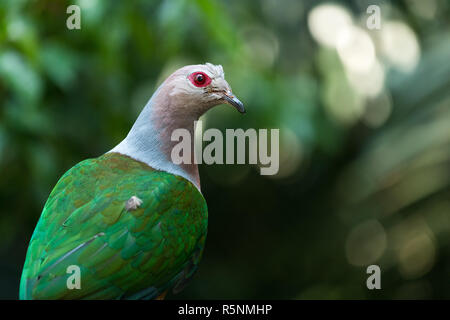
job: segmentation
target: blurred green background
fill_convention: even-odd
[[[260,176],[258,167],[250,165],[200,165],[202,188],[209,207],[209,232],[203,260],[198,273],[182,293],[171,298],[349,299],[450,298],[450,2],[441,0],[370,1],[228,0],[109,1],[1,0],[0,10],[0,298],[17,299],[19,280],[28,242],[48,195],[60,176],[80,160],[99,156],[109,150],[124,138],[140,111],[164,77],[179,67],[188,64],[209,62],[222,65],[235,94],[246,104],[247,114],[243,117],[230,107],[217,107],[204,117],[204,128],[280,128],[280,172],[274,176]],[[81,6],[81,30],[68,30],[66,9],[71,3]],[[381,290],[368,290],[366,269],[371,263],[381,266]],[[381,10],[381,29],[369,30],[366,25],[368,5],[378,5]]]

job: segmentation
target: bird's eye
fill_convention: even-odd
[[[204,87],[210,84],[211,82],[211,80],[209,76],[202,72],[193,72],[189,77],[190,81],[196,86],[199,87]]]
[[[195,80],[196,84],[199,84],[200,85],[204,83],[205,81],[205,77],[200,73],[195,76]]]

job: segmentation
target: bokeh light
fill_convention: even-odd
[[[382,225],[377,220],[369,220],[358,225],[352,230],[347,239],[346,244],[346,253],[349,263],[356,266],[367,266],[373,264],[381,257],[385,250],[387,245],[387,238],[386,233]]]
[[[416,66],[420,57],[420,47],[416,35],[409,26],[402,22],[398,21],[388,21],[390,22],[385,22],[381,31],[381,49],[384,56],[390,64],[393,67],[405,72],[411,72]]]
[[[315,7],[309,12],[308,19],[308,25],[311,33],[315,40],[324,45],[330,47],[335,48],[338,43],[340,35],[348,27],[352,25],[352,17],[348,10],[341,6],[333,4],[323,4]]]

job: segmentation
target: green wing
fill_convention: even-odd
[[[207,230],[207,210],[206,203],[200,192],[188,181],[180,177],[152,169],[144,164],[122,155],[111,153],[95,159],[90,159],[77,164],[60,179],[48,199],[30,242],[21,280],[20,299],[80,299],[153,298],[170,288],[179,289],[194,272],[201,257]],[[80,267],[81,289],[67,289],[73,270],[67,268],[73,265]],[[137,209],[126,210],[126,203],[134,195],[143,201]]]

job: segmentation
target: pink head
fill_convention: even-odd
[[[148,165],[153,168],[182,176],[191,181],[200,189],[200,184],[197,166],[194,161],[194,152],[190,153],[192,158],[190,163],[174,164],[171,160],[171,152],[178,141],[172,140],[172,134],[178,129],[187,129],[194,138],[194,123],[200,116],[214,106],[221,104],[230,104],[240,112],[245,113],[244,105],[234,96],[230,87],[225,79],[222,67],[207,63],[203,65],[191,65],[183,67],[174,72],[165,80],[154,94],[139,116],[126,138],[111,151],[127,155]],[[195,139],[191,139],[192,149]]]
[[[214,106],[221,104],[228,104],[234,106],[240,113],[245,113],[244,107],[241,101],[234,96],[230,86],[224,78],[223,66],[206,63],[207,64],[192,65],[186,66],[179,69],[170,75],[161,86],[159,90],[164,91],[164,96],[171,102],[163,104],[170,109],[163,112],[169,113],[173,116],[179,115],[188,118],[197,118]]]

